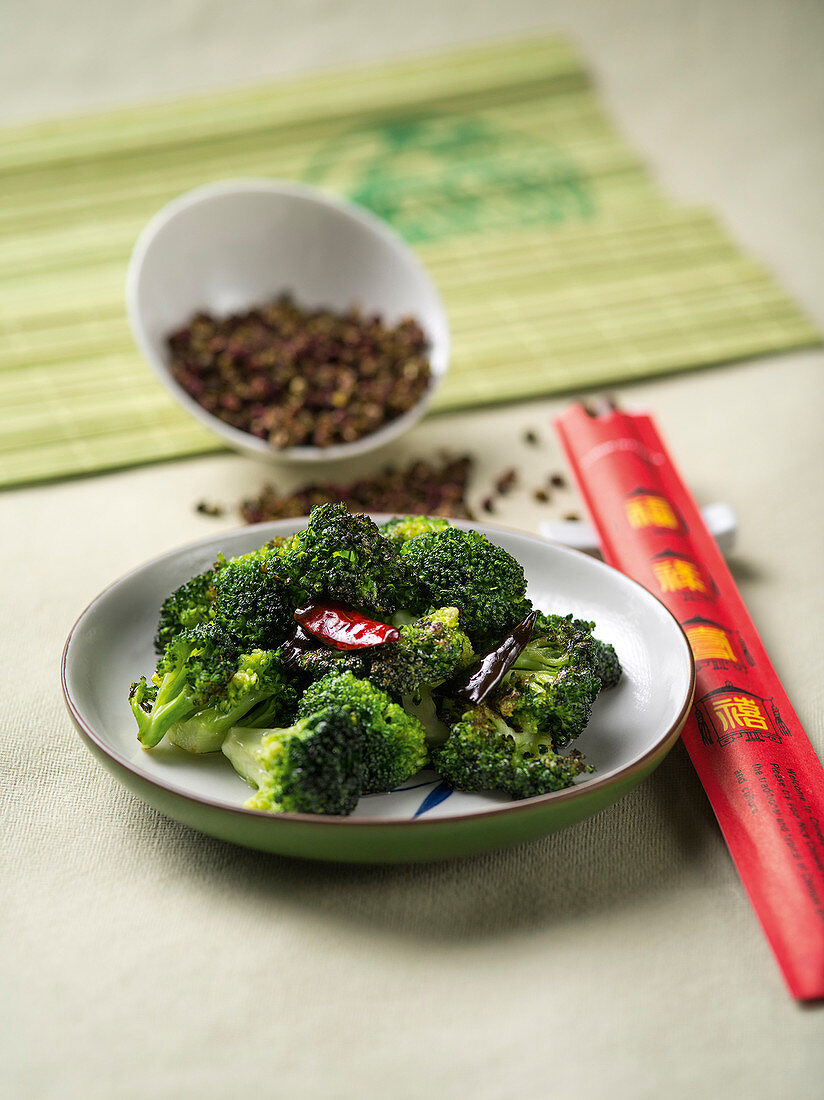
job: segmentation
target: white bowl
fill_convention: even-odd
[[[235,449],[274,460],[315,461],[348,457],[380,447],[406,430],[422,416],[448,367],[449,333],[445,309],[431,278],[407,245],[386,224],[362,208],[305,185],[275,180],[233,180],[207,185],[181,195],[161,209],[147,224],[135,244],[127,272],[126,303],[133,335],[142,354],[175,399],[191,415]],[[169,371],[168,335],[183,327],[200,310],[220,317],[267,303],[288,291],[302,307],[342,311],[356,304],[368,313],[378,313],[390,325],[409,315],[422,327],[430,346],[431,384],[422,399],[403,415],[358,440],[322,448],[307,446],[277,449],[265,441],[233,427],[206,411],[179,386]]]

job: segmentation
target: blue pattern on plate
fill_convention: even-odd
[[[439,782],[426,796],[412,817],[418,817],[442,803],[453,793],[453,789],[447,784],[443,782]]]

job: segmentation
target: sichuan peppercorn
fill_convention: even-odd
[[[405,413],[420,401],[431,383],[427,339],[418,324],[409,317],[390,327],[377,315],[365,315],[355,308],[342,313],[301,309],[286,295],[274,302],[221,320],[204,313],[196,315],[189,324],[169,337],[171,373],[181,387],[207,411],[232,426],[281,449],[294,446],[322,447],[355,441]]]

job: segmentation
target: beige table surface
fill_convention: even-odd
[[[161,817],[125,792],[85,751],[64,713],[56,676],[63,639],[77,614],[102,586],[143,559],[234,522],[195,514],[199,498],[233,502],[261,485],[266,471],[236,456],[222,455],[0,495],[2,709],[0,755],[3,860],[0,885],[0,1095],[12,1098],[365,1097],[533,1098],[821,1096],[824,1061],[824,1008],[796,1006],[789,998],[731,864],[705,797],[680,745],[641,789],[591,821],[520,849],[436,865],[374,868],[317,865],[265,856],[211,840]],[[256,78],[351,57],[371,57],[541,26],[571,31],[599,73],[611,108],[675,195],[712,202],[747,248],[764,258],[824,325],[822,223],[824,8],[815,3],[580,3],[572,13],[561,3],[365,3],[171,0],[134,5],[43,1],[3,6],[0,102],[8,119]],[[824,753],[821,659],[824,443],[824,354],[804,353],[621,388],[623,402],[650,406],[699,500],[727,499],[740,517],[741,535],[732,563],[743,593],[813,743]],[[481,456],[475,499],[504,466],[516,461],[526,484],[561,463],[546,423],[563,399],[431,419],[403,441],[393,458],[456,442]],[[523,491],[509,499],[498,518],[531,531],[546,512]],[[519,441],[525,427],[542,431],[543,448],[528,451]],[[43,66],[44,35],[60,48]]]

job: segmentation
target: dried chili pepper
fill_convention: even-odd
[[[474,705],[480,704],[501,682],[517,658],[531,639],[538,612],[532,611],[491,651],[477,661],[444,689],[449,696],[462,700]]]
[[[315,602],[295,611],[294,618],[305,631],[332,647],[345,650],[370,648],[400,639],[400,631],[389,624],[373,620],[347,605],[335,602]]]
[[[296,623],[295,627],[282,644],[280,651],[281,657],[285,664],[293,664],[300,653],[311,651],[319,648],[317,639],[307,632],[300,624]]]

